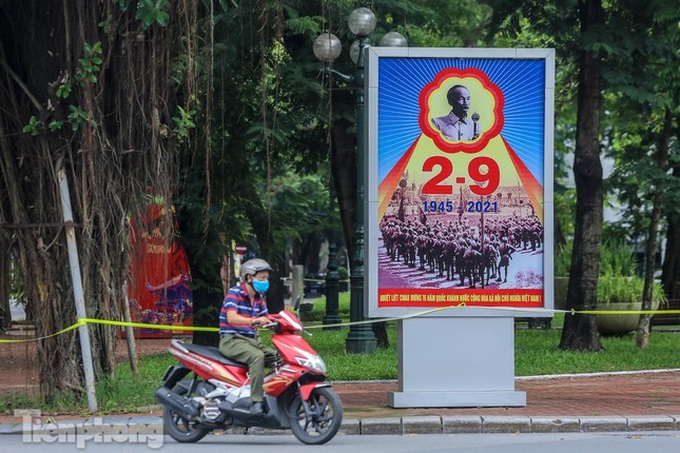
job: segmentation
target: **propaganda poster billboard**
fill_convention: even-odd
[[[367,49],[367,126],[366,266],[367,316],[383,316],[450,306],[538,309],[552,308],[553,276],[552,223],[554,51],[547,49],[466,49],[387,48],[374,47]]]

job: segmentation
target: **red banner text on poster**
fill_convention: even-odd
[[[387,289],[379,290],[378,308],[397,307],[413,308],[428,307],[439,307],[449,305],[463,305],[467,307],[492,307],[497,306],[508,307],[543,308],[543,289],[496,289],[492,291],[484,289],[453,290],[449,291],[445,290],[429,291],[425,288],[409,288],[407,289]]]

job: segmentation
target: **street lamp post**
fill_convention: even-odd
[[[336,330],[341,328],[336,325],[342,322],[339,313],[339,282],[340,278],[338,273],[337,248],[335,241],[329,242],[329,249],[328,272],[325,277],[326,287],[326,310],[323,322],[324,325],[331,325],[334,327],[324,327],[324,330]]]
[[[346,341],[346,351],[352,353],[369,353],[376,351],[377,341],[370,325],[361,323],[364,319],[364,256],[365,218],[364,212],[365,186],[364,182],[365,170],[364,158],[366,151],[364,122],[365,120],[364,103],[364,50],[369,44],[368,38],[375,28],[376,20],[374,13],[366,8],[362,7],[353,10],[348,19],[349,30],[357,37],[350,50],[350,55],[356,64],[354,73],[349,76],[334,70],[330,71],[342,80],[352,85],[355,90],[357,129],[357,212],[356,219],[354,253],[350,278],[350,328]],[[314,42],[313,50],[316,57],[324,63],[332,62],[341,54],[341,42],[334,34],[323,33]],[[397,32],[388,32],[381,41],[381,45],[394,46],[406,46],[406,39]]]

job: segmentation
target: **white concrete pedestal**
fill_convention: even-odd
[[[433,407],[471,407],[526,406],[526,393],[514,389],[514,317],[504,317],[425,317],[409,318],[399,321],[399,391],[389,393],[389,404],[396,408]]]

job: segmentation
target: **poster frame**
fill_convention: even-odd
[[[366,96],[365,147],[364,164],[366,169],[365,226],[366,239],[365,246],[364,313],[366,317],[400,317],[418,315],[433,316],[552,317],[554,305],[554,252],[553,248],[554,202],[553,198],[554,158],[554,105],[555,83],[555,49],[463,48],[409,48],[367,47],[366,52],[366,75],[365,82]],[[544,233],[543,266],[543,288],[542,307],[524,308],[499,305],[492,307],[465,307],[442,304],[441,308],[411,306],[401,307],[380,307],[378,296],[379,288],[378,248],[380,232],[378,226],[378,187],[380,183],[378,171],[380,123],[379,118],[381,114],[379,100],[381,89],[379,85],[381,64],[385,59],[418,59],[427,65],[431,59],[512,60],[544,60],[543,157],[543,229]],[[404,83],[408,83],[409,78],[404,78]]]

